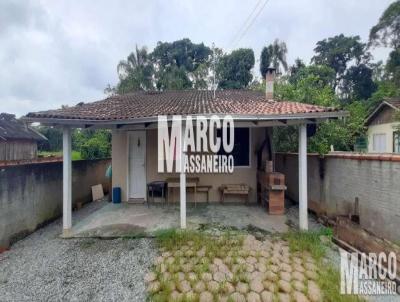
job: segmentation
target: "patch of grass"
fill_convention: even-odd
[[[317,282],[324,294],[324,301],[329,302],[360,302],[365,300],[355,295],[340,295],[340,272],[331,265],[325,265],[320,271],[320,277]]]
[[[170,291],[167,290],[163,290],[153,295],[148,297],[147,300],[147,301],[156,302],[161,302],[168,301],[169,299]]]
[[[201,276],[203,273],[208,272],[210,271],[209,266],[209,264],[207,263],[202,263],[195,266],[194,271],[198,276]]]
[[[38,156],[41,157],[61,157],[62,155],[62,151],[38,151]]]
[[[78,151],[72,151],[72,155],[70,156],[72,156],[72,160],[81,160],[82,158],[81,153]]]
[[[39,157],[62,157],[62,151],[39,151],[38,154]],[[71,154],[72,160],[81,160],[82,158],[81,153],[78,151],[73,150]]]
[[[340,272],[331,264],[324,262],[323,259],[328,248],[328,244],[321,242],[321,236],[325,236],[330,241],[333,235],[332,229],[328,228],[324,228],[318,231],[292,231],[283,235],[283,239],[288,241],[291,252],[307,252],[311,254],[316,261],[316,264],[319,269],[319,277],[316,281],[323,292],[324,297],[324,301],[331,302],[351,302],[366,301],[363,299],[354,295],[340,295]]]
[[[196,231],[175,229],[166,229],[155,232],[155,236],[160,247],[165,250],[172,251],[178,250],[183,246],[187,246],[191,249],[196,251],[202,248],[205,248],[205,255],[210,258],[217,256],[222,258],[226,256],[226,252],[231,249],[242,244],[242,240],[238,239],[236,234],[234,233],[227,232],[217,237],[200,231]]]
[[[325,255],[327,246],[321,242],[320,236],[325,236],[331,240],[332,234],[332,230],[328,228],[324,228],[318,231],[291,231],[283,235],[284,240],[288,241],[291,252],[302,252],[306,251],[310,253],[317,261],[321,260]]]
[[[176,229],[162,229],[164,230],[159,230],[155,232],[155,236],[159,245],[163,248],[167,250],[173,250],[178,246],[185,244],[189,241],[194,239],[196,239],[191,237],[196,235],[196,232],[192,231],[187,231]]]
[[[91,239],[84,239],[79,241],[79,246],[83,249],[87,249],[93,246],[96,242],[95,240]]]

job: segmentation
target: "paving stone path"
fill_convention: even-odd
[[[237,244],[238,240],[224,249],[224,257],[218,257],[207,251],[207,246],[195,247],[192,241],[171,251],[164,250],[154,261],[154,270],[145,276],[148,291],[156,300],[177,301],[198,301],[202,302],[223,301],[230,301],[237,302],[244,301],[255,302],[282,301],[313,302],[322,301],[322,293],[316,281],[318,277],[318,269],[315,261],[309,253],[290,253],[288,243],[280,239],[265,239],[261,241],[251,235],[247,235]]]

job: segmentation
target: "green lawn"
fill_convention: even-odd
[[[62,157],[62,151],[53,152],[45,151],[39,151],[38,154],[39,157],[49,157],[53,156],[58,157]],[[80,160],[82,159],[81,154],[79,151],[72,151],[72,160]]]

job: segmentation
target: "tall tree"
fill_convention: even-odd
[[[171,66],[166,66],[160,69],[156,74],[157,81],[156,86],[158,90],[179,90],[192,88],[192,84],[188,76],[187,72],[183,66],[179,67],[175,65],[169,65]]]
[[[42,134],[47,138],[47,141],[43,141],[39,142],[38,147],[39,151],[58,151],[62,150],[62,130],[59,128],[44,126],[41,125],[36,127],[36,130],[40,132]]]
[[[380,60],[376,62],[371,62],[369,65],[372,70],[372,78],[374,82],[378,82],[381,81],[386,80],[387,75],[386,74],[386,65],[382,62],[384,61]]]
[[[357,65],[368,62],[371,56],[367,49],[367,45],[361,42],[359,36],[346,37],[342,34],[317,42],[317,46],[314,50],[317,54],[312,58],[312,62],[318,65],[326,65],[335,70],[336,76],[334,87],[335,89],[343,77],[351,62]]]
[[[297,58],[296,57],[295,62],[292,66],[289,67],[290,78],[291,78],[295,77],[298,72],[306,66],[304,62],[304,61],[299,58]]]
[[[374,46],[382,45],[388,47],[392,47],[393,49],[389,56],[383,74],[381,66],[376,66],[380,68],[380,69],[374,71],[379,71],[378,78],[379,82],[379,89],[372,99],[376,99],[376,96],[381,94],[386,91],[391,91],[391,94],[395,93],[397,96],[399,92],[398,89],[382,89],[393,86],[400,86],[400,1],[395,1],[387,7],[379,19],[377,24],[371,28],[369,38],[369,45]]]
[[[167,42],[159,42],[153,51],[152,55],[154,62],[163,67],[171,65],[175,65],[180,68],[180,67],[184,67],[188,72],[192,72],[201,64],[208,62],[210,56],[212,52],[210,48],[201,43],[198,44],[192,43],[190,39],[185,38],[185,39],[175,41],[171,43]]]
[[[335,71],[331,67],[324,65],[311,65],[305,66],[302,62],[298,62],[297,64],[291,67],[291,72],[289,78],[289,83],[296,84],[303,79],[313,77],[315,80],[314,84],[321,88],[326,86],[333,89],[335,80]]]
[[[152,59],[158,72],[156,74],[157,89],[176,89],[199,88],[206,88],[206,79],[208,72],[204,71],[209,68],[211,56],[212,52],[210,48],[201,43],[197,44],[191,42],[190,39],[182,39],[171,43],[167,42],[159,42],[152,53]]]
[[[275,95],[276,94],[277,98],[324,106],[334,106],[338,105],[337,98],[332,87],[332,79],[334,78],[335,72],[328,66],[309,65],[302,68],[295,74],[290,76],[288,82],[284,78],[277,82]]]
[[[347,99],[352,100],[366,100],[370,98],[372,94],[376,91],[377,87],[375,83],[372,78],[373,70],[364,64],[359,65],[350,67],[344,76],[343,81],[343,93],[345,93]]]
[[[217,72],[219,83],[219,87],[225,89],[234,89],[247,88],[252,80],[253,77],[251,71],[254,66],[255,62],[255,58],[254,53],[252,49],[245,49],[241,48],[233,51],[229,54],[222,56],[217,66]]]
[[[150,57],[146,48],[145,47],[139,48],[136,45],[135,51],[128,56],[126,60],[120,61],[117,68],[120,80],[119,84],[118,84],[116,89],[118,93],[125,93],[133,91],[142,90],[150,90],[154,88],[152,80],[153,70],[153,66]]]
[[[379,45],[389,46],[395,49],[400,48],[400,1],[395,1],[384,11],[379,20],[377,24],[371,28],[369,38],[369,43],[374,46]]]
[[[281,67],[284,71],[288,71],[288,65],[286,59],[287,51],[287,47],[285,42],[276,39],[273,43],[263,48],[261,53],[260,62],[260,71],[263,78],[265,78],[267,68],[271,67],[275,68],[277,72],[281,72]]]
[[[386,72],[389,79],[395,83],[395,84],[400,85],[400,49],[394,49],[389,55],[389,57],[386,64]]]

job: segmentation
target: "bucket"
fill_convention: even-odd
[[[113,203],[121,203],[121,188],[119,187],[113,187],[112,192],[112,199]]]

